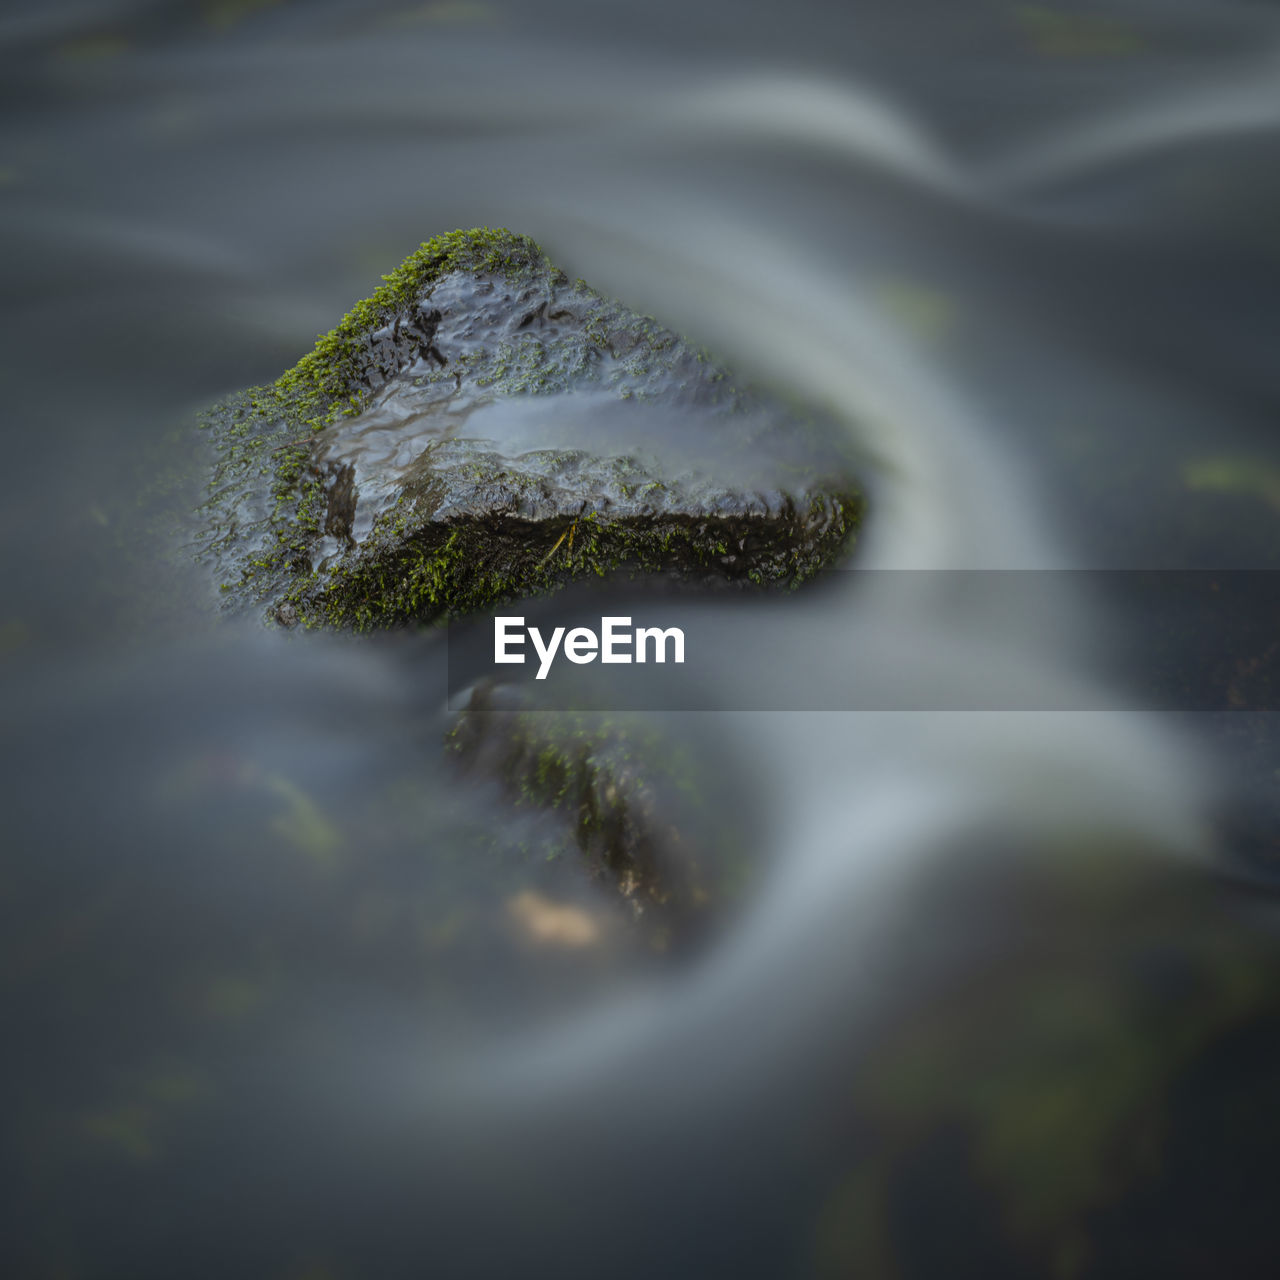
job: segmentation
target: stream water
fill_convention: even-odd
[[[0,889],[6,1275],[71,1277],[484,1275],[1237,1276],[1268,1274],[1278,1071],[1274,652],[1240,654],[1222,713],[1135,697],[1124,672],[1150,643],[1131,571],[1274,569],[1279,545],[1280,26],[1262,0],[1088,3],[598,3],[51,0],[0,14],[0,224],[3,228],[0,693],[4,802]],[[202,404],[276,376],[424,238],[480,224],[531,234],[566,271],[706,344],[771,392],[812,403],[851,433],[870,498],[856,566],[793,598],[717,603],[734,639],[689,712],[651,711],[642,723],[711,777],[696,839],[738,841],[753,869],[698,947],[660,951],[556,843],[545,815],[512,809],[445,759],[446,652],[438,637],[326,638],[219,615],[216,586],[190,555],[212,451],[192,422]],[[1037,601],[1012,620],[960,570],[1021,570]]]

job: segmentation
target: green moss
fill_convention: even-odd
[[[397,270],[383,277],[383,283],[369,298],[357,303],[329,333],[319,336],[314,349],[278,379],[271,390],[291,416],[315,428],[330,424],[340,412],[358,412],[363,403],[355,382],[359,375],[361,343],[371,333],[394,319],[397,313],[411,307],[425,289],[443,276],[458,270],[495,272],[510,278],[549,267],[544,252],[533,240],[504,229],[477,228],[446,233],[423,243]]]
[[[413,518],[404,503],[376,519],[372,532],[351,559],[329,570],[315,570],[296,580],[284,597],[307,623],[362,631],[416,621],[448,620],[516,598],[549,594],[572,580],[588,577],[715,574],[728,556],[733,521],[713,523],[693,519],[611,520],[596,513],[533,524],[514,521],[501,532],[478,520],[449,526],[422,523],[416,535],[404,536]],[[837,553],[860,519],[861,501],[856,493],[814,497],[808,521],[796,524],[793,538],[759,554],[745,578],[758,588],[794,589],[815,576]],[[742,537],[755,536],[749,524],[743,521]]]

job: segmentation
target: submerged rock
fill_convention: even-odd
[[[756,849],[748,833],[750,804],[741,798],[741,778],[732,778],[728,756],[722,751],[713,766],[644,715],[586,711],[550,711],[540,707],[530,687],[503,687],[486,682],[477,685],[446,736],[446,747],[464,776],[493,780],[510,808],[545,814],[544,846],[527,850],[536,859],[572,854],[591,878],[621,894],[641,935],[657,950],[695,940],[749,885],[756,871]]]
[[[279,623],[365,628],[459,615],[507,599],[550,591],[574,578],[613,572],[659,574],[693,582],[794,586],[841,555],[858,524],[863,504],[837,434],[739,387],[708,356],[669,331],[568,278],[527,237],[483,229],[446,234],[425,244],[277,383],[234,396],[207,416],[219,453],[202,544],[234,604],[256,604]]]

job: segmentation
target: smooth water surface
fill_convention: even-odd
[[[1267,1275],[1276,1067],[1276,752],[1270,714],[1160,715],[1135,707],[1111,658],[1134,618],[1062,570],[1273,568],[1280,529],[1277,11],[1267,3],[899,4],[289,3],[55,2],[0,16],[0,219],[4,240],[1,662],[5,799],[1,886],[7,1274],[24,1276],[733,1275]],[[734,832],[752,869],[700,946],[660,950],[557,843],[555,827],[450,769],[440,637],[293,635],[219,613],[216,583],[191,558],[211,449],[191,424],[200,405],[278,374],[421,240],[480,224],[532,234],[566,270],[706,344],[775,395],[803,400],[842,423],[861,458],[871,506],[856,558],[863,569],[1043,569],[1044,607],[1016,631],[937,573],[927,591],[898,592],[851,573],[794,599],[729,599],[738,638],[705,694],[719,710],[643,718],[715,777],[698,840]],[[848,688],[904,687],[916,711],[751,712],[761,654],[844,707]],[[995,705],[1013,672],[1058,707],[1063,690],[1095,689],[1090,712],[918,710]]]

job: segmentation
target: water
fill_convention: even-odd
[[[984,1275],[1266,1274],[1275,1040],[1274,743],[1270,714],[1156,715],[1137,706],[1109,660],[1134,618],[1058,569],[1272,568],[1277,520],[1277,29],[1270,5],[1131,2],[1107,7],[726,5],[54,4],[1,18],[0,216],[5,234],[3,729],[6,851],[0,877],[6,1007],[5,1243],[19,1275],[681,1274],[930,1276],[965,1264]],[[219,617],[187,550],[208,446],[186,426],[201,403],[276,375],[424,237],[478,224],[530,233],[569,272],[709,345],[777,394],[801,396],[844,424],[861,455],[872,507],[857,558],[865,569],[1036,569],[1044,606],[1017,628],[935,574],[907,593],[854,574],[782,603],[731,602],[741,652],[716,674],[713,711],[646,718],[720,777],[709,832],[739,828],[759,871],[700,947],[662,955],[634,936],[616,899],[564,857],[530,867],[517,850],[555,835],[446,768],[442,645],[287,636]],[[899,689],[912,706],[994,706],[1015,677],[1048,707],[1083,701],[1096,711],[748,712],[760,655],[795,655],[790,677],[852,706],[851,689]],[[520,889],[592,922],[587,946],[530,945],[503,904]]]

